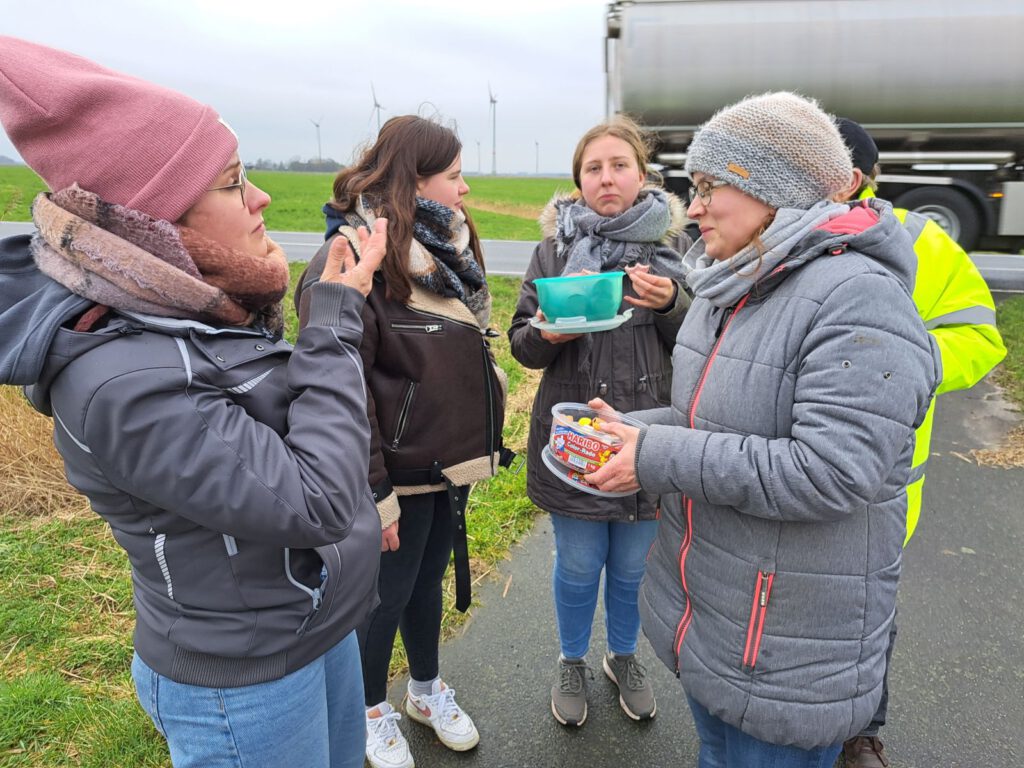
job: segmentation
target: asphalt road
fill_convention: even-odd
[[[881,733],[895,768],[1017,767],[1024,758],[1024,619],[1024,570],[1019,566],[1024,545],[1024,469],[1006,470],[977,466],[969,451],[996,445],[1018,418],[986,381],[970,391],[946,395],[940,400],[921,525],[906,551],[899,603],[899,635],[893,660],[889,725]],[[554,676],[557,647],[550,584],[554,545],[548,516],[540,515],[534,528],[494,577],[476,591],[478,605],[462,635],[442,645],[441,673],[480,728],[481,744],[466,755],[449,752],[427,728],[403,718],[401,727],[409,737],[417,765],[438,768],[542,768],[558,766],[675,768],[695,765],[698,744],[678,681],[653,655],[644,639],[640,654],[650,670],[660,704],[653,722],[635,724],[618,708],[616,692],[599,667],[604,638],[600,606],[589,660],[595,669],[586,724],[578,729],[559,726],[549,711],[549,692]],[[390,700],[400,703],[406,680],[393,685]]]
[[[971,253],[972,258],[993,290],[1024,291],[1024,257],[1018,255],[986,253]],[[489,274],[520,276],[524,274],[536,242],[526,241],[482,240],[482,247],[486,256],[487,269]],[[309,261],[323,242],[322,234],[316,233],[272,231],[268,233],[285,251],[290,261]],[[35,229],[31,223],[0,223],[0,237],[31,232]]]

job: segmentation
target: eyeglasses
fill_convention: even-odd
[[[698,196],[703,204],[707,208],[711,203],[713,190],[720,187],[728,186],[728,182],[723,180],[718,180],[710,181],[703,178],[700,182],[691,184],[688,194],[688,201],[691,205]]]
[[[211,191],[225,190],[238,188],[240,192],[243,208],[246,204],[245,199],[246,188],[248,183],[246,171],[244,165],[240,163],[239,166],[239,179],[237,182],[227,185],[211,188],[208,190]]]

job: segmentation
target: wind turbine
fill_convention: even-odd
[[[318,151],[317,158],[317,162],[320,163],[322,159],[321,143],[320,132],[320,125],[322,121],[322,115],[318,121],[311,120],[310,118],[310,122],[315,126],[316,130]]]
[[[379,103],[376,96],[374,86],[371,80],[371,92],[373,99],[373,108],[371,115],[375,112],[376,114],[378,134],[379,134],[381,126],[381,111],[382,107]]]
[[[491,89],[490,83],[488,83],[489,100],[492,126],[492,175],[496,175],[496,108],[497,100],[496,96]]]

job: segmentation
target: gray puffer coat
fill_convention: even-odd
[[[940,374],[937,354],[909,295],[915,261],[910,242],[886,203],[872,202],[878,223],[845,229],[841,217],[809,232],[771,272],[734,306],[717,306],[697,295],[680,332],[673,357],[672,407],[634,415],[652,425],[642,430],[636,458],[638,481],[645,490],[662,495],[662,518],[639,598],[643,627],[659,658],[678,674],[686,691],[716,716],[760,740],[806,748],[834,744],[855,735],[868,723],[879,702],[890,623],[893,619],[905,524],[905,492],[916,426],[922,421]]]
[[[527,271],[509,334],[513,356],[525,367],[545,370],[533,403],[527,453],[527,494],[534,504],[545,511],[593,521],[629,521],[655,519],[657,512],[657,495],[644,493],[618,498],[600,497],[575,490],[556,477],[544,466],[540,455],[549,438],[552,421],[551,407],[558,402],[584,402],[599,396],[620,412],[662,406],[669,403],[671,376],[670,351],[691,299],[681,285],[674,304],[664,313],[636,307],[630,319],[618,328],[558,345],[547,342],[530,323],[539,307],[534,279],[560,275],[565,265],[565,254],[559,255],[555,246],[553,200],[540,219],[546,238],[536,247]],[[672,246],[685,250],[691,242],[686,234],[674,234],[675,228],[682,226],[682,207],[673,199]],[[623,294],[634,295],[629,280],[624,280]],[[624,301],[619,312],[633,307]]]

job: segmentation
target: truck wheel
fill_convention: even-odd
[[[970,252],[977,245],[981,229],[978,212],[970,199],[958,191],[947,187],[929,186],[914,189],[907,192],[894,201],[895,206],[916,212],[933,220],[953,239],[957,241],[964,250]]]

